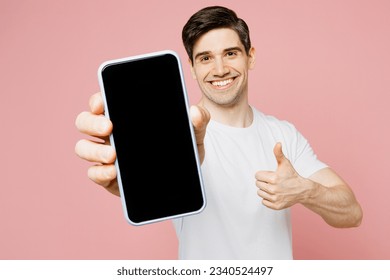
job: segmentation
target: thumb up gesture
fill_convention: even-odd
[[[282,149],[282,145],[278,142],[275,146],[273,151],[277,162],[277,167],[276,171],[259,171],[255,173],[256,185],[258,188],[257,194],[263,199],[263,204],[268,207],[275,210],[279,210],[287,208],[301,201],[303,201],[308,191],[305,187],[304,180],[295,170],[290,161],[284,156]]]

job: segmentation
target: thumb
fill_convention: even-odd
[[[274,149],[273,151],[278,164],[278,166],[282,164],[282,163],[286,158],[283,153],[282,149],[282,145],[279,141],[274,147]]]
[[[203,163],[205,156],[204,140],[206,132],[206,127],[210,120],[210,113],[203,107],[202,107],[194,105],[190,107],[190,115],[192,124],[193,124],[195,136],[199,154],[200,162]]]
[[[194,127],[196,133],[206,132],[205,131],[207,125],[210,120],[210,114],[206,108],[196,105],[192,105],[190,108],[190,113],[191,121]]]

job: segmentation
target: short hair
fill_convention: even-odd
[[[237,14],[233,10],[220,6],[210,6],[202,9],[192,15],[182,29],[182,40],[186,51],[192,63],[193,63],[193,48],[198,39],[203,35],[209,31],[220,28],[229,28],[237,32],[241,42],[244,46],[247,55],[251,47],[251,43],[250,39],[248,26],[244,20],[237,17]]]

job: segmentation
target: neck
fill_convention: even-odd
[[[239,128],[243,128],[247,127],[251,125],[253,120],[253,112],[250,106],[247,102],[226,106],[224,106],[209,102],[208,102],[204,98],[200,100],[199,104],[207,109],[210,113],[212,120],[220,123],[226,125]]]

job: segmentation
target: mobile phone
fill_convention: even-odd
[[[110,138],[111,145],[115,148],[117,156],[115,163],[123,210],[127,221],[133,225],[142,225],[199,213],[205,208],[206,201],[200,165],[195,137],[189,114],[189,102],[179,55],[173,50],[164,50],[128,57],[106,61],[101,64],[98,70],[98,79],[105,106],[105,114],[112,122],[113,128]]]

